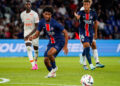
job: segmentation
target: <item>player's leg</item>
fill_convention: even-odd
[[[87,60],[86,57],[86,55],[83,60],[83,68],[84,70],[88,70],[88,67],[86,61]]]
[[[32,42],[34,50],[34,55],[35,65],[36,69],[38,69],[37,62],[38,58],[38,54],[39,44],[39,38],[35,38],[37,39],[32,40]]]
[[[55,59],[54,55],[57,53],[57,49],[53,47],[51,47],[47,54],[48,58],[49,56],[50,62],[51,64],[53,69],[57,68],[56,67]]]
[[[44,62],[46,66],[46,68],[47,68],[49,72],[47,76],[44,77],[46,78],[56,77],[56,69],[55,71],[56,67],[55,59],[54,55],[58,52],[57,51],[54,47],[50,46],[48,46],[46,51],[44,55],[45,59],[44,57]]]
[[[80,53],[80,63],[83,64],[83,68],[84,70],[88,70],[87,64],[86,61],[85,51],[83,51],[81,55]],[[84,50],[84,49],[83,48],[83,50]]]
[[[98,58],[98,53],[96,45],[96,41],[94,39],[91,46],[93,51],[93,56],[95,60],[96,64],[96,68],[97,67],[103,68],[105,66],[101,64],[100,65],[99,56]]]
[[[30,41],[25,41],[25,44],[27,49],[27,53],[30,61],[32,65],[32,69],[34,70],[35,68],[35,64],[32,53],[32,46],[31,48],[32,42]]]
[[[83,45],[84,49],[83,52],[85,52],[85,55],[87,59],[91,69],[94,70],[92,69],[96,69],[95,68],[92,63],[91,59],[90,50],[90,43],[88,42],[84,42]]]
[[[49,72],[52,70],[52,66],[48,57],[44,57],[44,63]]]
[[[38,68],[37,64],[38,56],[38,46],[33,46],[34,50],[34,54],[35,66],[37,70]]]

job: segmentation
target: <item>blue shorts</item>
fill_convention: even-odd
[[[57,50],[57,53],[53,56],[56,57],[57,56],[60,51],[61,51],[64,46],[65,42],[57,42],[54,44],[49,44],[48,43],[47,48],[44,54],[44,57],[48,57],[47,54],[49,50],[53,47]]]
[[[80,35],[81,42],[83,43],[87,42],[90,43],[91,46],[93,41],[93,36],[88,37],[83,35]]]

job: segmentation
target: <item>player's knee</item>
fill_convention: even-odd
[[[27,51],[33,50],[31,48],[31,46],[27,46],[26,49],[27,47]]]
[[[47,64],[49,62],[49,58],[45,57],[44,59],[44,63]]]
[[[33,46],[34,50],[38,50],[38,46]]]
[[[53,54],[50,52],[48,52],[47,55],[49,57],[51,57]]]
[[[96,49],[96,44],[93,43],[91,47],[93,48],[91,49]]]
[[[89,47],[90,47],[90,44],[89,43],[85,43],[83,44],[84,48]]]

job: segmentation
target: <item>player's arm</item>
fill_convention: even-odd
[[[38,23],[35,23],[35,27],[31,32],[31,33],[26,36],[25,39],[28,39],[32,34],[36,32],[36,28],[38,27]]]
[[[98,17],[96,12],[94,12],[94,19],[93,17],[94,23],[94,28],[95,34],[94,35],[94,39],[97,39],[97,33],[99,21],[98,23]]]
[[[67,54],[68,52],[67,43],[68,45],[68,34],[66,30],[65,29],[62,31],[64,34],[65,40],[65,44],[63,48],[64,53]]]
[[[36,31],[34,35],[29,37],[29,40],[32,40],[38,38],[42,29],[42,22],[40,21]]]
[[[34,39],[38,38],[40,34],[40,31],[38,30],[36,30],[35,35],[29,37],[29,40],[32,41]]]
[[[74,15],[78,21],[80,19],[80,15],[75,12],[74,11]]]
[[[98,25],[98,21],[96,21],[98,20],[94,21],[94,28],[95,34],[94,35],[94,39],[97,39],[97,35]]]

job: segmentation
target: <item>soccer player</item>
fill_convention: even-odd
[[[38,37],[40,33],[41,30],[44,30],[49,39],[49,44],[48,42],[47,48],[44,54],[44,62],[49,72],[47,76],[45,77],[47,78],[56,77],[56,73],[57,69],[56,65],[55,58],[61,50],[62,48],[65,54],[69,53],[68,52],[67,44],[68,42],[68,36],[67,32],[62,25],[57,22],[57,21],[52,18],[53,10],[51,7],[45,7],[43,10],[43,17],[45,18],[41,19],[41,21],[39,23],[38,29],[35,34],[35,35],[30,37],[29,39],[32,40]]]
[[[26,10],[21,13],[21,19],[24,24],[24,36],[25,44],[27,49],[27,53],[30,61],[32,65],[32,70],[37,70],[38,68],[37,63],[38,53],[38,49],[39,37],[38,37],[35,39],[31,41],[28,39],[31,35],[35,34],[36,28],[38,27],[39,19],[38,15],[35,11],[31,10],[31,3],[29,0],[27,1],[26,2],[25,6]],[[32,49],[31,45],[33,45],[34,50],[34,54],[35,60],[34,62],[32,51]]]
[[[96,67],[99,68],[103,68],[105,66],[101,64],[100,65],[99,56],[98,58],[98,53],[96,45],[96,40],[94,38],[91,46],[93,52],[93,56],[95,60],[96,64]],[[80,63],[83,64],[83,68],[86,70],[88,70],[88,68],[86,62],[86,57],[84,55],[83,57],[81,53],[80,58]],[[81,11],[84,10],[84,7],[81,7],[80,11],[81,9]],[[92,5],[92,0],[90,0],[90,5]]]
[[[79,31],[80,35],[80,38],[84,48],[82,55],[82,56],[86,56],[87,59],[90,66],[90,69],[93,70],[95,69],[95,65],[94,67],[91,60],[90,50],[90,47],[92,43],[94,37],[95,40],[97,37],[97,32],[98,22],[97,24],[98,20],[97,22],[97,16],[96,12],[90,9],[91,3],[90,5],[90,0],[84,0],[83,3],[84,10],[77,12],[79,13],[74,13],[75,17],[80,21]],[[94,25],[94,29],[93,31],[93,27]],[[94,32],[95,30],[95,34]]]

